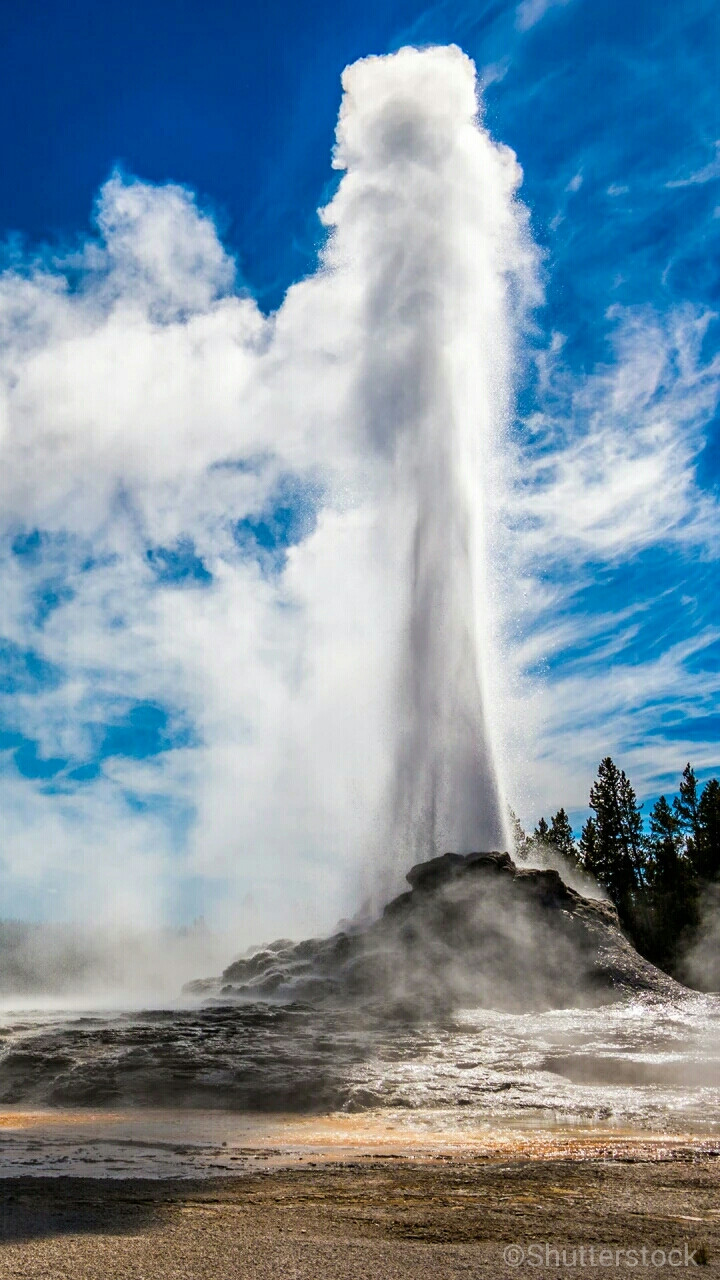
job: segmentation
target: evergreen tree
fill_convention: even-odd
[[[642,880],[645,850],[643,829],[642,806],[638,804],[636,795],[625,773],[621,770],[619,792],[622,841],[624,855],[628,863],[628,875],[634,887],[638,887]]]
[[[551,846],[595,876],[616,906],[623,925],[642,954],[660,966],[683,977],[683,955],[699,924],[703,899],[712,884],[720,884],[720,780],[712,778],[701,790],[691,763],[686,764],[677,796],[671,802],[661,795],[650,813],[648,833],[644,833],[641,808],[627,775],[608,756],[602,760],[590,793],[591,816],[587,820],[576,843],[565,809],[560,808],[548,823],[543,816],[529,837],[511,811],[516,851],[522,856],[534,847]]]
[[[680,873],[683,842],[681,824],[675,807],[671,808],[665,796],[661,796],[650,813],[650,838],[648,842],[648,854],[647,881],[652,889],[664,892],[671,891],[677,883]]]
[[[720,878],[720,782],[713,777],[704,787],[697,805],[697,823],[693,849],[688,852],[697,875],[702,881],[710,882]]]
[[[597,827],[594,819],[590,816],[582,828],[579,846],[579,860],[582,868],[598,879],[598,842]]]
[[[544,817],[541,817],[536,827],[535,828],[533,837],[536,842],[543,844],[548,844],[550,841],[550,829]]]
[[[647,909],[644,914],[647,927],[644,939],[643,954],[661,966],[671,970],[676,966],[687,931],[698,923],[698,909],[696,880],[692,866],[683,849],[683,820],[678,811],[679,807],[675,802],[672,808],[664,796],[660,796],[650,815],[650,834],[647,844],[648,855],[646,876],[648,888]]]
[[[595,828],[594,874],[607,890],[624,923],[631,925],[635,897],[641,888],[644,862],[644,847],[641,810],[634,791],[624,771],[620,771],[609,756],[600,763],[597,778],[590,791],[590,806],[595,814]]]
[[[560,808],[551,820],[549,831],[549,842],[567,858],[574,863],[578,863],[578,852],[571,826],[564,808]]]
[[[685,837],[688,856],[692,859],[693,851],[697,841],[699,824],[698,801],[698,792],[696,775],[689,761],[685,767],[679,789],[679,795],[673,800],[673,809],[679,823],[680,829]]]
[[[527,853],[530,843],[530,839],[524,830],[520,821],[513,809],[509,806],[508,810],[511,832],[513,848],[516,855],[522,857]]]

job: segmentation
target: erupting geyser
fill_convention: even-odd
[[[521,174],[513,153],[493,142],[479,121],[474,64],[456,47],[420,51],[408,48],[389,58],[366,58],[345,71],[335,165],[349,170],[323,217],[334,230],[326,256],[331,268],[351,261],[363,288],[365,352],[358,390],[361,417],[372,447],[387,463],[383,550],[400,585],[402,617],[397,665],[397,733],[388,843],[403,862],[441,850],[507,847],[505,809],[495,761],[492,727],[492,589],[487,569],[488,525],[502,482],[503,436],[510,404],[515,328],[533,279],[533,255],[525,211],[515,197]]]
[[[33,260],[0,276],[4,352],[0,380],[0,488],[12,654],[37,653],[42,678],[25,673],[16,729],[65,781],[50,793],[40,777],[13,778],[4,854],[19,885],[27,872],[58,884],[57,916],[153,926],[195,906],[245,938],[326,928],[356,905],[350,890],[368,867],[384,866],[390,880],[437,852],[507,848],[502,787],[497,609],[499,513],[510,490],[505,473],[516,339],[536,290],[536,256],[517,190],[521,175],[513,153],[492,141],[480,119],[474,65],[457,47],[370,57],[346,69],[334,162],[343,177],[321,216],[329,232],[318,270],[293,285],[270,316],[241,287],[212,220],[186,189],[113,174],[98,195],[94,232],[81,254]],[[50,582],[52,607],[39,623],[37,595]],[[15,555],[18,530],[27,536],[28,554]]]

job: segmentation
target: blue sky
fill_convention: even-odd
[[[524,168],[524,199],[532,209],[534,234],[549,251],[549,306],[586,363],[603,350],[603,305],[688,298],[713,306],[718,287],[718,264],[711,250],[717,193],[718,100],[715,85],[718,21],[713,4],[589,2],[509,4],[367,5],[358,10],[322,3],[304,12],[280,2],[258,7],[184,1],[172,4],[130,3],[121,10],[84,3],[6,7],[1,104],[6,125],[0,143],[4,180],[0,201],[0,226],[34,241],[75,236],[87,228],[95,193],[117,163],[147,180],[186,182],[217,212],[224,242],[238,254],[246,281],[265,305],[276,306],[289,284],[313,267],[320,236],[316,213],[331,178],[328,165],[340,96],[339,71],[367,53],[386,53],[406,43],[459,43],[493,81],[486,90],[487,120],[494,135],[514,148]],[[578,190],[567,187],[580,174],[584,180]]]
[[[94,270],[87,249],[114,235],[113,263],[123,262],[124,228],[141,215],[97,194],[115,170],[153,190],[170,183],[166,217],[187,222],[203,277],[191,302],[154,278],[155,305],[177,319],[231,293],[253,297],[265,316],[279,307],[290,285],[313,273],[325,235],[316,213],[338,187],[330,162],[344,66],[371,53],[386,54],[406,44],[459,44],[479,68],[488,131],[518,155],[545,296],[525,342],[512,435],[518,470],[508,525],[522,532],[507,571],[514,693],[528,748],[516,750],[510,797],[529,820],[564,803],[578,822],[597,759],[612,751],[648,800],[673,784],[688,757],[705,777],[718,769],[720,611],[717,574],[720,431],[717,418],[720,257],[720,100],[716,80],[720,17],[712,2],[547,0],[346,6],[249,6],[182,0],[103,6],[81,2],[6,6],[0,85],[0,214],[8,269],[27,279],[37,268],[83,293]],[[163,881],[162,910],[195,914],[223,896],[233,823],[205,838],[213,853],[180,863],[203,808],[192,754],[215,731],[192,694],[192,662],[174,679],[180,640],[151,638],[148,621],[194,638],[193,662],[226,627],[241,667],[246,633],[215,600],[216,554],[252,573],[258,594],[277,592],[296,564],[290,554],[315,532],[325,486],[309,453],[268,465],[263,435],[238,458],[229,445],[213,459],[213,495],[195,529],[196,496],[140,498],[129,481],[98,475],[92,497],[123,531],[106,538],[107,514],[62,522],[49,496],[41,511],[23,515],[23,493],[54,490],[53,466],[19,482],[2,525],[5,600],[0,657],[0,751],[10,824],[1,913],[51,914],[63,896],[74,839],[92,862],[104,829],[113,829],[143,885]],[[334,841],[316,813],[302,836],[296,877],[313,901]],[[93,403],[102,404],[103,347],[92,350]],[[127,473],[140,475],[149,437],[137,437]],[[217,746],[217,788],[234,786],[232,768]],[[253,733],[250,712],[234,720],[233,742]],[[46,297],[36,326],[61,324]],[[237,889],[252,912],[257,874]],[[246,623],[259,647],[278,644],[272,626],[261,637]],[[59,365],[51,363],[37,385],[54,388]],[[223,502],[233,503],[229,525],[218,533]],[[25,314],[17,290],[5,315]],[[221,351],[211,369],[219,387],[224,375]],[[157,418],[185,411],[170,399]],[[198,193],[191,217],[182,190]],[[298,656],[283,659],[291,684]],[[292,615],[296,603],[285,597],[276,606]],[[247,700],[261,699],[248,675]]]

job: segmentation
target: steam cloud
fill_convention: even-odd
[[[503,793],[493,746],[500,694],[495,653],[498,582],[488,573],[489,541],[503,490],[503,448],[519,316],[536,292],[534,251],[516,193],[521,174],[512,152],[495,144],[478,121],[474,66],[456,47],[367,59],[346,70],[334,165],[345,173],[321,219],[330,232],[317,273],[291,288],[278,312],[268,317],[236,285],[235,265],[218,240],[214,224],[187,190],[113,175],[99,194],[96,237],[65,255],[11,263],[0,279],[0,505],[2,512],[2,632],[15,676],[0,697],[6,731],[33,743],[38,762],[60,761],[51,782],[18,775],[8,755],[0,781],[0,809],[6,817],[4,878],[46,915],[106,917],[143,925],[184,913],[189,896],[220,920],[223,900],[239,936],[327,926],[351,897],[352,882],[369,853],[406,862],[441,848],[502,847],[505,842]],[[140,704],[162,709],[162,734],[144,759],[126,754],[107,732]],[[101,769],[87,767],[105,742]]]

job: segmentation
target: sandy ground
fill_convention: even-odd
[[[52,1280],[255,1280],[332,1278],[336,1280],[444,1280],[573,1274],[686,1274],[700,1262],[703,1276],[720,1275],[720,1158],[700,1148],[657,1146],[642,1153],[626,1145],[600,1159],[569,1150],[563,1158],[537,1152],[505,1158],[474,1152],[418,1156],[370,1153],[363,1158],[332,1162],[297,1156],[291,1165],[199,1180],[19,1177],[0,1180],[0,1276]],[[523,1250],[525,1264],[513,1265]]]

